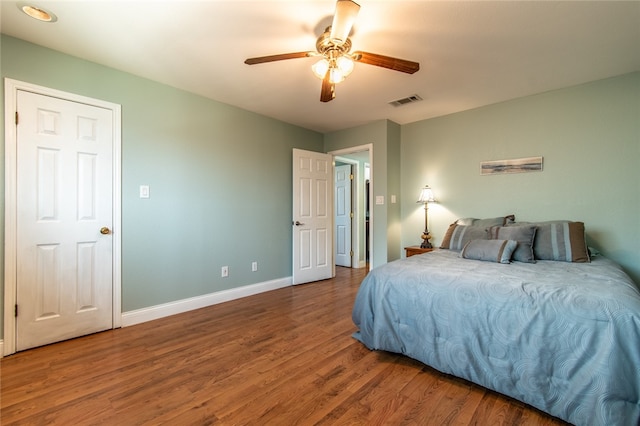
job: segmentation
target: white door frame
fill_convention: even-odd
[[[4,265],[4,334],[2,355],[6,356],[16,352],[16,329],[15,308],[17,297],[17,216],[16,212],[17,206],[17,138],[15,121],[17,94],[20,90],[90,105],[111,110],[113,119],[113,265],[113,328],[121,327],[121,228],[121,106],[116,104],[11,79],[5,78],[5,223],[4,230],[5,242]]]
[[[369,155],[370,180],[369,191],[369,199],[372,200],[373,188],[373,144],[366,144],[328,152],[328,153],[332,155],[334,159],[334,163],[338,157],[342,162],[346,159],[341,157],[346,155],[364,151],[368,151]],[[370,259],[373,259],[373,238],[374,240],[373,225],[374,217],[373,206],[370,207],[369,214],[369,245]],[[352,266],[356,268],[359,267],[359,252],[356,257],[356,250],[354,250],[354,256],[352,259]],[[359,250],[359,235],[355,237],[355,241],[358,241],[357,250]],[[360,226],[355,226],[356,230],[355,232],[358,232]],[[358,197],[365,195],[363,194],[358,194]],[[363,169],[361,173],[365,173]]]

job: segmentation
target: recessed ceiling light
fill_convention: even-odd
[[[52,23],[57,21],[57,17],[53,13],[46,10],[42,8],[29,4],[23,3],[19,3],[18,6],[21,11],[27,15],[37,20],[44,22]]]

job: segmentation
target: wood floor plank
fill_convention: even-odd
[[[112,330],[14,354],[0,360],[0,421],[1,425],[211,425],[318,424],[485,425],[561,425],[565,423],[519,402],[465,381],[438,372],[402,355],[369,350],[351,336],[356,330],[350,318],[357,289],[367,270],[338,267],[335,279],[281,289],[121,329]]]

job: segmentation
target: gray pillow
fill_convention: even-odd
[[[463,249],[468,242],[472,240],[488,240],[489,236],[485,227],[456,225],[452,232],[448,248],[455,251],[459,251]]]
[[[510,263],[512,255],[518,244],[518,242],[514,240],[502,240],[495,239],[491,240],[472,240],[467,243],[461,251],[460,256],[466,259],[471,259],[484,261],[488,261],[506,264]]]
[[[501,239],[514,240],[518,242],[518,245],[513,254],[512,259],[515,261],[530,263],[535,263],[533,247],[537,226],[532,224],[533,225],[526,225],[508,226],[504,227],[500,226],[493,226],[488,229],[489,238],[494,239]]]

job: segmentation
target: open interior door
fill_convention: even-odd
[[[335,223],[334,244],[335,262],[336,266],[352,267],[352,258],[353,254],[352,247],[352,223],[353,219],[352,196],[352,184],[353,180],[352,167],[349,163],[344,165],[337,165],[334,167],[335,201],[334,207],[335,213]]]
[[[293,215],[292,219],[293,233],[293,271],[292,276],[294,285],[331,278],[333,274],[333,169],[331,155],[309,151],[293,149]]]

